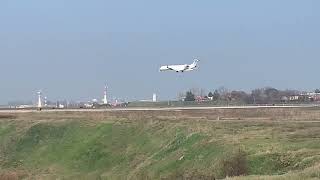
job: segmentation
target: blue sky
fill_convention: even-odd
[[[192,88],[204,88],[210,90],[223,86],[232,89],[250,90],[257,87],[271,86],[281,89],[291,88],[302,90],[311,90],[320,87],[318,72],[320,65],[320,10],[320,0],[270,0],[266,1],[246,0],[233,1],[229,0],[217,1],[209,0],[195,1],[181,0],[171,1],[167,0],[157,1],[139,0],[135,1],[81,0],[57,0],[53,1],[33,0],[1,0],[0,5],[0,103],[4,105],[7,101],[20,100],[34,100],[37,89],[42,89],[51,100],[62,99],[85,100],[102,96],[103,86],[107,82],[110,89],[110,96],[131,99],[144,99],[151,98],[154,91],[163,99],[175,98],[177,93]],[[158,69],[161,64],[191,63],[194,57],[201,59],[200,70],[186,74],[167,73],[159,73]]]

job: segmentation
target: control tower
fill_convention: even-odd
[[[105,86],[104,91],[104,93],[103,104],[106,105],[108,104],[107,95],[107,86]]]
[[[42,108],[42,106],[41,93],[42,95],[41,91],[39,91],[37,92],[38,96],[38,101],[37,106],[38,110],[41,110]]]

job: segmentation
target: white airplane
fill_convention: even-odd
[[[161,66],[160,68],[160,72],[165,71],[172,71],[181,72],[192,71],[196,69],[198,67],[197,64],[200,60],[196,59],[194,59],[194,62],[192,64],[188,65],[189,64],[179,65],[171,65]]]

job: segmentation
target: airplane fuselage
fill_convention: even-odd
[[[196,69],[197,67],[197,62],[198,64],[199,60],[195,59],[193,63],[189,65],[188,64],[178,65],[171,65],[161,66],[160,68],[160,72],[165,71],[170,71],[181,72],[192,71]]]

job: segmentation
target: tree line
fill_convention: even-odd
[[[207,95],[203,89],[192,89],[186,92],[184,96],[180,95],[180,100],[189,101],[196,101],[198,97],[203,98],[200,100],[211,101],[230,102],[234,102],[244,104],[269,104],[286,103],[290,101],[301,102],[310,102],[314,100],[307,96],[303,96],[304,92],[296,91],[298,90],[279,90],[275,88],[271,87],[259,88],[255,89],[248,93],[244,91],[238,90],[234,90],[230,91],[222,86],[221,88],[211,91]],[[320,93],[320,89],[316,89],[313,93]]]

